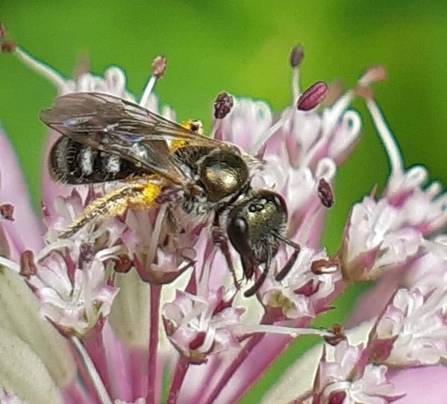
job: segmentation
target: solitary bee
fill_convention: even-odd
[[[56,98],[51,109],[41,111],[40,118],[46,125],[64,135],[52,147],[49,157],[49,169],[52,180],[73,185],[94,184],[115,181],[123,183],[119,187],[88,205],[82,215],[60,237],[69,238],[91,221],[118,216],[128,209],[148,210],[166,202],[173,217],[189,217],[211,225],[214,242],[220,246],[234,277],[234,270],[228,246],[228,240],[240,256],[245,279],[250,279],[257,273],[257,281],[243,294],[247,297],[256,293],[266,278],[273,259],[283,241],[296,249],[286,264],[276,275],[277,280],[283,279],[294,263],[300,250],[299,246],[284,236],[288,218],[286,203],[281,195],[265,189],[252,190],[250,174],[250,162],[254,159],[239,150],[236,146],[203,136],[198,121],[190,121],[183,125],[179,125],[136,104],[110,95],[86,92],[69,94]],[[263,270],[258,274],[257,268],[263,265]]]

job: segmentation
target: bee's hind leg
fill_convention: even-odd
[[[75,222],[70,225],[68,229],[60,234],[60,238],[68,238],[74,235],[86,225],[92,221],[109,219],[121,215],[128,209],[146,210],[158,205],[156,200],[161,191],[160,187],[152,183],[137,183],[135,184],[130,184],[114,190],[100,198],[97,199],[86,207],[82,215]]]

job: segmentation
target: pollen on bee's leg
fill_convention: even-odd
[[[75,234],[86,225],[99,219],[102,220],[109,219],[121,215],[129,208],[144,210],[157,205],[156,200],[162,189],[157,185],[150,183],[142,184],[138,183],[119,188],[96,200],[87,206],[82,216],[76,220],[73,224],[68,227],[70,228],[59,236],[62,238],[68,238]]]
[[[180,148],[181,148],[186,145],[186,142],[182,140],[176,140],[171,142],[169,148],[171,153],[173,153]]]
[[[148,183],[134,188],[130,194],[128,198],[128,203],[130,208],[139,209],[147,209],[153,206],[157,205],[157,198],[161,192],[161,188],[157,185],[150,183]]]

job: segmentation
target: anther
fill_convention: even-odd
[[[328,87],[326,83],[322,82],[317,82],[305,91],[299,98],[297,104],[297,109],[301,111],[308,111],[317,107],[324,98],[328,91]]]
[[[0,23],[0,48],[2,52],[7,53],[11,53],[15,52],[16,48],[15,42],[11,41],[6,41],[5,39],[8,35],[8,33],[3,23]]]
[[[8,34],[8,33],[3,23],[0,23],[0,39],[5,39]]]
[[[159,56],[154,59],[154,60],[152,64],[152,74],[158,79],[162,79],[166,70],[167,64],[167,58],[164,56]]]
[[[344,332],[343,326],[340,324],[333,324],[331,328],[329,329],[333,334],[333,336],[325,336],[324,338],[327,343],[333,346],[334,346],[340,343],[341,341],[346,340],[346,336]]]
[[[10,221],[14,221],[13,212],[14,214],[14,206],[10,204],[2,204],[4,205],[0,205],[0,219],[2,218]]]
[[[334,404],[341,403],[345,402],[347,396],[347,392],[344,390],[338,390],[331,392],[327,400],[328,403]]]
[[[227,94],[226,92],[221,92],[217,97],[214,103],[214,117],[217,119],[222,119],[226,117],[230,112],[234,104],[234,101],[232,96]]]
[[[14,53],[16,49],[16,45],[15,42],[11,41],[0,41],[0,48],[2,52],[7,53]]]
[[[334,200],[333,191],[331,185],[323,178],[322,177],[319,181],[318,186],[318,196],[323,206],[327,208],[331,208],[334,204]]]
[[[385,80],[387,76],[387,73],[385,67],[381,65],[376,65],[369,67],[366,71],[362,76],[360,80],[360,83],[368,85],[367,84],[380,82]]]
[[[121,273],[126,273],[130,270],[132,266],[132,262],[128,255],[126,254],[119,254],[116,259],[115,262],[115,266],[114,268],[116,272]]]
[[[206,335],[206,333],[202,331],[200,332],[198,332],[195,338],[189,343],[189,347],[191,350],[195,350],[202,346],[205,341]]]
[[[83,243],[80,247],[79,256],[79,260],[78,265],[79,263],[79,268],[83,269],[87,267],[93,260],[95,253],[94,249],[92,245],[87,243]]]
[[[323,259],[316,260],[311,263],[311,271],[316,275],[331,274],[337,272],[339,269],[340,264],[337,257],[331,257],[329,260]]]
[[[301,63],[304,57],[304,51],[302,47],[303,46],[297,45],[292,50],[290,54],[290,64],[292,68],[298,68]]]
[[[28,279],[33,275],[37,275],[37,269],[35,263],[34,257],[34,253],[30,250],[26,250],[21,254],[20,261],[20,275]]]

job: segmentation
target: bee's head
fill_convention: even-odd
[[[288,219],[288,216],[286,204],[282,196],[274,192],[267,190],[259,190],[254,192],[234,206],[229,213],[227,225],[227,232],[231,243],[236,250],[240,255],[245,277],[250,279],[253,275],[255,266],[265,264],[264,270],[258,280],[252,288],[245,292],[245,296],[249,296],[255,293],[262,284],[265,279],[272,260],[278,251],[281,242],[285,242],[294,246],[299,252],[299,246],[289,240],[285,239],[284,234]]]

